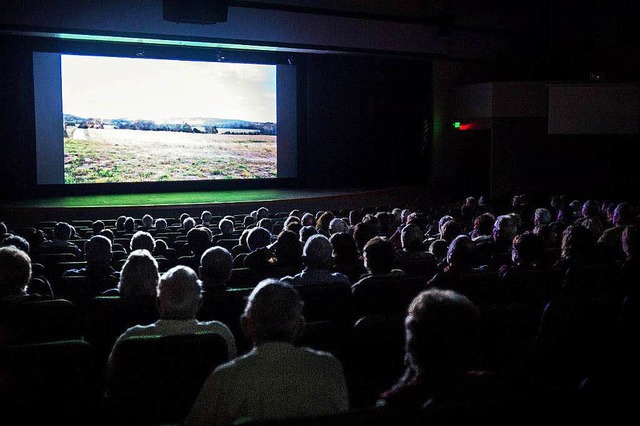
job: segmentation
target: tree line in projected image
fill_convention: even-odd
[[[98,183],[232,179],[276,178],[276,124],[252,122],[240,120],[188,119],[164,120],[161,124],[151,120],[103,119],[85,118],[64,114],[65,183]]]

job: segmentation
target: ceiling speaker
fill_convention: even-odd
[[[226,22],[228,13],[229,4],[229,0],[163,0],[163,19],[167,21],[181,23],[204,24],[213,24],[219,22]]]

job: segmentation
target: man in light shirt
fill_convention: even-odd
[[[258,421],[332,414],[349,410],[347,387],[342,366],[333,355],[303,347],[296,347],[293,343],[302,332],[304,326],[303,305],[297,292],[290,284],[274,279],[262,280],[250,295],[241,321],[243,330],[253,344],[253,349],[248,353],[216,368],[205,383],[185,422],[188,425],[210,424],[215,425],[229,425],[241,420]]]

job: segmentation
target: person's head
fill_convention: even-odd
[[[182,222],[182,228],[187,232],[196,226],[196,222],[194,218],[190,217],[186,217]]]
[[[594,253],[596,245],[596,239],[593,233],[588,229],[582,225],[578,224],[569,225],[563,232],[561,246],[561,258],[576,261],[589,261],[592,257]]]
[[[424,234],[422,230],[418,225],[412,224],[408,224],[402,228],[401,233],[401,245],[403,250],[409,252],[422,251],[424,250],[424,246],[423,242],[424,238]]]
[[[493,226],[496,218],[493,214],[489,212],[485,212],[475,218],[473,224],[474,232],[474,236],[492,236]]]
[[[161,319],[182,320],[194,319],[202,303],[201,286],[201,282],[193,269],[187,266],[179,265],[170,269],[161,276],[157,288],[157,304]]]
[[[313,235],[317,234],[317,231],[315,227],[310,225],[306,225],[308,226],[302,226],[299,231],[299,239],[302,243],[306,243],[309,238]]]
[[[135,221],[133,217],[127,217],[124,222],[124,232],[128,234],[130,234],[134,232],[135,226]]]
[[[301,219],[301,222],[303,226],[315,226],[315,224],[316,220],[314,215],[309,212],[305,212],[307,213],[304,213]]]
[[[157,239],[156,241],[155,250],[153,254],[156,255],[163,256],[167,254],[169,248],[167,242],[161,239]]]
[[[369,240],[375,236],[375,231],[373,227],[369,223],[365,222],[361,222],[355,225],[353,235],[357,246],[360,252],[364,251],[364,247]]]
[[[294,217],[298,219],[299,219],[302,217],[302,213],[301,210],[297,209],[292,209],[294,210],[291,210],[288,217]]]
[[[640,235],[639,228],[634,225],[629,225],[624,228],[621,238],[622,242],[622,247],[627,259],[637,259],[639,255],[640,245]]]
[[[331,221],[335,218],[334,214],[330,211],[326,211],[321,214],[316,223],[316,227],[319,231],[323,231],[328,232],[329,230],[329,225]]]
[[[199,273],[203,284],[204,290],[208,290],[212,287],[219,286],[225,286],[231,276],[233,264],[233,256],[226,248],[219,246],[215,246],[207,249],[201,256],[200,261]]]
[[[248,247],[252,252],[260,248],[265,247],[271,244],[272,240],[271,241],[272,235],[267,229],[260,227],[255,227],[250,230],[247,237],[247,243]]]
[[[333,248],[329,239],[320,233],[310,236],[304,245],[303,252],[303,261],[306,266],[311,269],[330,269],[333,264],[332,252]]]
[[[449,242],[453,241],[459,235],[463,234],[463,229],[461,223],[455,220],[447,220],[443,225],[441,229],[441,233],[440,237],[444,239]]]
[[[297,234],[291,231],[282,230],[278,236],[273,248],[274,255],[278,262],[284,264],[299,264],[302,253],[302,248]]]
[[[273,220],[270,218],[266,217],[261,219],[257,222],[257,226],[266,229],[270,232],[274,231],[273,230]]]
[[[448,247],[449,245],[447,241],[443,239],[435,239],[430,243],[429,248],[429,252],[435,257],[437,261],[442,261],[446,259],[448,251]]]
[[[179,223],[182,225],[185,219],[189,218],[191,216],[188,213],[184,212],[179,217]]]
[[[256,221],[255,217],[254,217],[251,215],[246,215],[243,220],[243,226],[246,228],[248,228],[255,225]]]
[[[234,222],[228,218],[225,218],[221,219],[218,225],[220,230],[223,235],[230,235],[234,233],[235,227]]]
[[[188,246],[194,256],[200,257],[205,250],[211,246],[211,236],[210,232],[207,228],[198,226],[190,229],[187,233],[186,237]]]
[[[362,221],[364,214],[362,210],[358,209],[351,209],[349,213],[349,225],[354,226]]]
[[[443,228],[445,223],[449,221],[454,220],[453,216],[447,214],[440,217],[440,218],[438,221],[438,228],[440,236],[444,235],[443,234]]]
[[[256,212],[257,214],[257,218],[258,222],[260,219],[266,218],[268,217],[270,213],[269,209],[263,206],[263,207],[258,208]]]
[[[30,253],[30,244],[25,238],[18,235],[9,235],[0,241],[0,247],[5,247],[12,246],[17,248],[23,251],[28,254]]]
[[[155,295],[159,279],[158,264],[149,251],[145,249],[132,250],[122,268],[118,285],[120,296],[125,297],[132,297],[151,296]]]
[[[552,216],[550,210],[546,208],[542,207],[535,209],[534,213],[533,224],[536,225],[549,224],[552,220]]]
[[[155,220],[155,227],[157,231],[163,231],[167,229],[167,223],[166,219],[162,218],[159,218]]]
[[[479,336],[481,329],[481,319],[480,310],[465,296],[450,290],[430,289],[422,292],[412,301],[408,309],[405,321],[406,347],[406,358],[413,370],[422,374],[432,374],[440,376],[445,376],[465,374],[469,369],[473,368],[479,349]]]
[[[583,217],[588,218],[592,218],[597,216],[599,212],[599,207],[597,202],[593,200],[588,200],[583,203],[581,210],[581,213]]]
[[[149,253],[153,253],[155,249],[155,240],[153,236],[149,232],[145,231],[138,231],[131,237],[130,244],[130,250],[133,251],[141,249],[146,249]]]
[[[84,245],[84,257],[88,265],[89,264],[107,264],[111,262],[113,253],[112,250],[112,243],[110,239],[103,235],[95,235],[87,240]]]
[[[111,229],[105,228],[99,232],[99,235],[108,238],[113,244],[114,238],[115,240],[115,235],[113,231]]]
[[[357,260],[359,256],[356,244],[353,236],[346,232],[340,232],[332,235],[330,239],[333,249],[333,256],[336,261],[343,261],[352,262]]]
[[[626,202],[622,202],[617,204],[613,212],[612,219],[612,223],[616,226],[626,226],[632,224],[634,220],[635,215],[634,210],[630,203]]]
[[[512,260],[514,264],[526,266],[531,266],[539,264],[544,255],[545,246],[543,239],[539,236],[526,230],[524,233],[519,234],[514,238],[512,246]]]
[[[101,220],[97,220],[93,222],[92,223],[92,229],[93,235],[98,235],[104,228],[105,230],[105,223]]]
[[[200,218],[203,224],[207,225],[210,224],[211,220],[212,220],[213,216],[211,212],[207,210],[205,210],[201,213]]]
[[[267,279],[260,282],[254,289],[249,296],[241,321],[243,331],[254,345],[274,341],[293,343],[304,329],[303,304],[298,293],[293,286],[275,279]]]
[[[122,215],[121,215],[116,219],[115,224],[116,230],[120,231],[124,231],[124,224],[127,218],[126,216]]]
[[[147,228],[151,228],[153,226],[154,222],[154,218],[149,214],[145,214],[141,219],[143,227]]]
[[[348,228],[348,226],[344,220],[340,218],[335,218],[330,221],[328,229],[330,234],[331,235],[332,235],[339,232],[347,232]]]
[[[391,242],[385,238],[379,237],[374,237],[365,244],[363,252],[364,262],[364,266],[373,274],[387,274],[391,272],[392,266],[395,259],[395,251]]]
[[[447,262],[451,265],[465,265],[470,263],[473,255],[473,241],[468,235],[459,235],[449,244],[447,254]]]
[[[493,237],[495,241],[507,241],[511,242],[517,233],[517,224],[513,216],[509,215],[499,215],[496,219],[494,223],[493,233]]]
[[[6,298],[17,297],[24,295],[26,291],[26,287],[31,278],[32,271],[31,260],[28,254],[14,246],[0,247],[0,299]]]
[[[54,225],[53,232],[53,239],[66,241],[70,239],[73,234],[73,230],[71,226],[66,222],[58,222]]]

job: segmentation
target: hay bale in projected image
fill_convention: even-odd
[[[273,135],[247,134],[212,134],[122,129],[108,129],[68,127],[64,143],[64,153],[65,183],[92,183],[231,179],[276,178],[276,143],[277,137]]]

